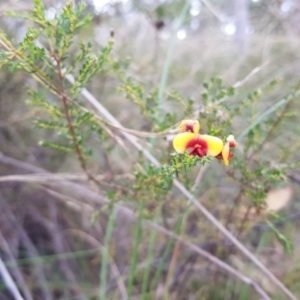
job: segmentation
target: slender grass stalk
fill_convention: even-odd
[[[146,299],[147,295],[147,290],[149,279],[151,268],[151,264],[154,258],[154,247],[157,235],[157,230],[152,230],[151,233],[149,240],[148,252],[147,253],[146,264],[147,266],[143,274],[142,287],[141,300],[142,300]],[[160,209],[158,209],[155,217],[153,221],[156,225],[157,224],[159,219],[159,215]]]
[[[249,296],[249,286],[244,284],[243,284],[241,288],[239,298],[238,300],[241,300],[248,299],[247,296],[248,294]],[[261,250],[264,246],[266,242],[266,233],[264,233],[261,237],[258,245],[256,251],[256,256],[260,254]],[[251,263],[250,270],[250,276],[252,272],[253,274],[254,269],[254,265],[252,264]]]
[[[157,108],[155,112],[155,117],[158,118],[158,116],[160,109],[159,109],[162,102],[165,89],[167,82],[168,75],[170,67],[176,40],[177,36],[177,32],[180,28],[188,11],[189,6],[190,8],[190,3],[187,1],[185,5],[184,5],[178,18],[177,23],[173,32],[172,38],[168,48],[167,54],[164,65],[159,86],[157,102]],[[152,137],[151,142],[152,147],[153,147],[155,143],[155,139],[153,138]]]
[[[138,257],[138,250],[141,238],[142,230],[142,219],[144,207],[144,201],[143,199],[139,206],[138,219],[136,225],[135,236],[135,240],[134,247],[132,255],[130,272],[129,276],[127,292],[128,298],[129,300],[131,297],[134,282],[134,278],[137,265]]]
[[[94,248],[96,249],[83,250],[71,252],[68,252],[54,255],[40,256],[37,259],[33,257],[21,259],[19,259],[15,261],[18,265],[18,266],[31,264],[35,263],[36,264],[42,263],[40,264],[48,264],[63,259],[70,259],[84,257],[95,254],[99,253],[99,248]],[[8,262],[5,262],[5,266],[9,268],[14,266],[15,263],[10,261],[6,261]]]
[[[100,300],[104,300],[105,298],[106,291],[107,275],[107,269],[109,257],[109,245],[114,227],[115,221],[115,219],[117,215],[117,209],[113,208],[112,207],[112,211],[110,214],[106,231],[104,243],[104,247],[102,250],[102,259],[100,275],[100,293],[99,291]]]
[[[175,46],[175,44],[177,36],[177,32],[180,28],[188,11],[189,6],[190,8],[190,3],[187,1],[185,5],[183,7],[180,14],[175,28],[173,34],[172,39],[169,45],[166,58],[165,61],[163,70],[160,82],[158,94],[158,103],[157,101],[158,107],[159,107],[162,102],[165,89],[166,85],[172,57]]]
[[[162,270],[162,269],[165,264],[165,260],[169,253],[170,253],[172,246],[174,242],[174,238],[171,238],[168,243],[164,252],[161,260],[159,264],[156,272],[152,281],[151,287],[150,289],[150,293],[158,283]],[[174,232],[173,231],[174,235],[180,235],[181,227],[183,221],[189,210],[193,205],[192,203],[187,203],[187,205],[184,210],[176,225]]]
[[[287,104],[293,99],[300,96],[300,90],[298,90],[294,92],[296,93],[291,94],[277,102],[277,103],[267,110],[262,114],[252,123],[237,137],[237,141],[239,141],[244,137],[252,130],[258,125],[271,114],[284,105]]]
[[[163,268],[165,265],[165,261],[171,250],[175,240],[173,236],[168,242],[162,257],[160,262],[157,268],[156,272],[152,281],[150,291],[154,291],[154,289],[157,285],[161,275]],[[177,222],[174,232],[175,235],[179,235],[180,234],[182,222],[184,218],[186,210],[182,215]],[[151,299],[151,298],[152,297],[148,298]]]

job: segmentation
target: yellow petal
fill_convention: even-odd
[[[223,159],[226,166],[230,165],[229,164],[229,152],[230,146],[228,141],[224,146],[222,152]]]
[[[194,120],[193,128],[193,132],[197,134],[199,133],[200,129],[200,123],[196,120]]]
[[[200,138],[206,141],[208,146],[208,155],[212,156],[216,156],[221,153],[221,152],[223,148],[223,141],[219,138],[213,136],[207,135],[200,135]]]
[[[175,151],[179,153],[183,153],[187,148],[186,147],[187,143],[192,139],[197,137],[197,134],[189,132],[185,132],[183,133],[177,134],[173,140],[173,144]]]

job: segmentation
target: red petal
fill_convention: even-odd
[[[199,157],[202,157],[207,155],[207,151],[206,150],[199,147],[197,148],[195,149],[197,149],[197,153]]]
[[[187,142],[186,146],[187,150],[189,148],[194,148],[198,147],[205,150],[206,152],[208,148],[207,142],[206,141],[202,139],[198,136],[198,137],[192,139]]]
[[[197,150],[199,148],[193,148],[189,153],[189,155],[198,155]]]
[[[214,157],[217,158],[219,160],[223,160],[223,157],[221,152],[220,154],[219,154],[216,156]],[[228,160],[232,160],[230,159],[234,156],[232,152],[229,152],[228,159]]]

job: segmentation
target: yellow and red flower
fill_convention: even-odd
[[[212,156],[218,159],[223,159],[225,165],[229,165],[229,160],[233,157],[233,153],[230,152],[230,148],[236,147],[237,143],[235,140],[233,135],[229,135],[226,141],[225,146],[221,139],[217,137],[208,135],[203,135],[199,134],[200,128],[200,123],[196,120],[183,120],[178,128],[182,132],[175,136],[173,143],[174,148],[176,152],[181,153],[188,151],[190,155],[196,155],[200,157],[208,156]]]
[[[178,129],[182,132],[190,132],[198,134],[200,130],[200,125],[199,121],[195,120],[183,120],[179,126]]]
[[[232,157],[233,157],[233,153],[231,151],[230,153],[230,148],[233,148],[237,146],[238,144],[235,140],[233,135],[229,135],[226,140],[227,141],[224,146],[221,153],[215,157],[218,159],[223,159],[225,165],[229,165],[229,162]]]

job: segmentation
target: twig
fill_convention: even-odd
[[[233,204],[227,216],[226,223],[225,221],[225,226],[227,229],[230,222],[231,222],[233,213],[236,207],[239,203],[242,195],[243,193],[242,187],[239,192],[235,198],[233,202]]]
[[[244,79],[239,81],[234,84],[233,85],[234,88],[237,88],[241,86],[246,82],[253,76],[257,73],[261,71],[263,68],[269,64],[270,64],[270,62],[272,61],[268,60],[262,64],[261,65],[256,67],[253,69],[252,70]]]
[[[68,103],[64,87],[64,76],[62,72],[60,58],[57,58],[55,54],[52,55],[52,56],[56,63],[58,76],[61,83],[61,85],[59,89],[59,94],[60,94],[64,109],[65,115],[68,125],[70,134],[73,141],[75,151],[78,157],[80,163],[83,170],[87,175],[88,178],[96,183],[98,183],[98,181],[91,175],[86,166],[84,158],[80,147],[77,141],[77,140],[74,128],[69,111]]]
[[[249,215],[250,212],[252,207],[254,206],[250,205],[249,205],[245,214],[242,220],[238,230],[237,237],[239,237],[244,229],[244,225],[248,219]]]

